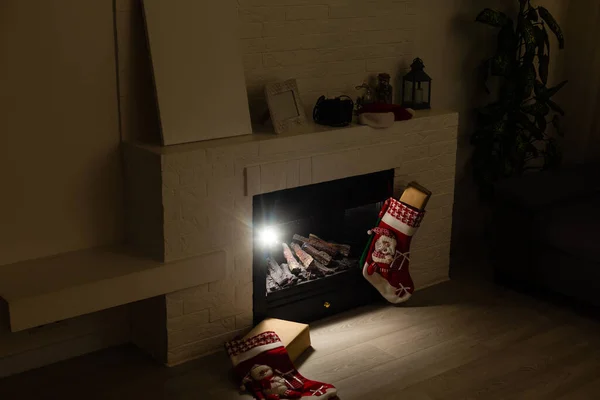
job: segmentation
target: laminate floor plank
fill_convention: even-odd
[[[471,399],[486,398],[521,379],[528,379],[540,369],[557,359],[568,356],[587,344],[586,339],[570,340],[569,345],[565,344],[565,337],[571,337],[577,329],[566,324],[537,334],[529,338],[520,341],[503,349],[493,351],[459,367],[419,383],[416,387],[410,388],[414,391],[427,393],[432,399],[465,398]]]
[[[516,382],[512,382],[511,386],[503,391],[502,396],[497,395],[487,398],[491,399],[510,398],[514,400],[526,400],[530,399],[543,400],[553,400],[565,395],[583,384],[600,376],[600,353],[594,348],[590,346],[586,347],[576,352],[570,356],[552,364],[552,366],[545,371],[540,371],[533,377],[526,380],[520,379]]]
[[[396,307],[381,303],[360,308],[311,324],[312,349],[306,352],[297,364],[301,373],[308,378],[332,383],[338,387],[341,400],[387,399],[426,400],[450,399],[521,400],[600,400],[600,322],[565,307],[488,284],[459,281],[451,281],[419,291],[405,304]],[[229,358],[223,351],[174,368],[160,366],[131,346],[120,346],[0,380],[0,399],[35,399],[73,398],[98,399],[164,399],[248,400],[252,397],[238,392],[239,383],[233,374]]]
[[[600,378],[597,374],[596,377],[587,381],[584,383],[563,395],[554,399],[559,400],[585,400],[598,399],[600,392]]]
[[[502,312],[501,307],[497,309],[487,309],[473,315],[466,314],[470,324],[465,324],[463,330],[465,334],[459,335],[451,334],[443,338],[435,336],[440,342],[430,347],[413,351],[410,342],[404,342],[398,355],[407,354],[397,360],[372,369],[360,376],[352,377],[337,383],[343,393],[351,393],[343,398],[358,399],[362,396],[375,395],[377,399],[395,399],[399,390],[435,377],[435,376],[462,366],[476,360],[496,350],[496,346],[490,346],[488,342],[501,343],[506,347],[532,336],[549,328],[551,324],[547,318],[537,314],[535,310],[528,310],[524,313],[528,318],[515,330],[510,322],[514,320],[515,313],[512,309]],[[364,382],[378,382],[372,393],[360,383]],[[408,398],[416,396],[425,396],[422,390],[413,390]],[[403,341],[399,338],[405,335],[398,334],[398,340]],[[377,339],[368,343],[378,342]]]
[[[396,397],[401,390],[411,385],[422,382],[437,375],[453,369],[477,359],[486,349],[474,343],[471,339],[463,337],[457,337],[426,349],[364,371],[354,376],[335,382],[343,400],[376,399],[380,400],[412,397]],[[414,396],[416,392],[421,397],[430,399],[424,391],[413,391]]]
[[[345,378],[360,374],[368,369],[384,364],[394,359],[394,357],[372,345],[368,344],[360,344],[344,350],[304,363],[298,370],[307,378],[326,382],[340,381]]]

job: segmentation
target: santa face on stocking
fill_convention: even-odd
[[[303,399],[310,400],[328,400],[336,397],[337,391],[333,385],[308,379],[301,375],[294,367],[283,344],[275,332],[269,331],[247,339],[236,340],[226,343],[226,347],[235,369],[239,376],[243,377],[241,389],[249,391],[255,399],[262,400]]]
[[[273,369],[266,365],[255,365],[250,372],[251,381],[253,381],[259,384],[259,389],[266,395],[282,395],[291,393],[288,389],[285,379],[279,376],[274,376]]]
[[[256,365],[251,369],[250,374],[251,378],[256,381],[262,381],[263,379],[267,379],[272,377],[273,375],[273,371],[269,366],[265,365]]]
[[[372,256],[373,261],[379,263],[389,265],[393,261],[396,250],[397,241],[393,235],[387,231],[388,235],[383,234],[379,237],[375,243],[375,247]]]

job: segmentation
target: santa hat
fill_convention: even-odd
[[[393,112],[382,113],[372,112],[365,112],[358,115],[358,120],[359,124],[363,125],[367,125],[373,128],[388,128],[394,124],[395,117]]]
[[[389,229],[377,227],[368,231],[367,233],[370,235],[374,233],[379,235],[382,236],[391,237],[389,238],[395,239],[395,237],[392,232]]]

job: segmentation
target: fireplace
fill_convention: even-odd
[[[378,300],[377,292],[362,278],[362,269],[359,262],[368,238],[367,231],[375,225],[379,211],[384,201],[392,195],[394,179],[394,169],[259,195],[253,197],[254,254],[253,259],[253,315],[256,323],[268,316],[301,322],[308,322]]]
[[[379,298],[356,268],[266,294],[266,267],[254,259],[262,248],[255,252],[254,227],[277,226],[289,236],[281,239],[289,243],[294,233],[307,237],[311,232],[326,241],[350,244],[353,258],[360,257],[368,229],[376,224],[378,204],[368,211],[368,204],[376,204],[391,195],[392,168],[394,197],[398,197],[407,182],[416,180],[434,192],[427,208],[427,215],[411,246],[411,274],[417,288],[423,288],[448,279],[458,115],[437,110],[418,111],[416,119],[396,123],[388,129],[373,129],[366,126],[354,126],[332,130],[315,125],[315,130],[300,134],[276,135],[265,133],[165,147],[131,143],[124,146],[129,183],[127,241],[140,252],[170,265],[185,266],[194,283],[189,288],[164,295],[152,314],[163,319],[150,322],[164,328],[144,331],[149,351],[163,356],[171,366],[222,347],[223,342],[246,333],[254,321],[268,315],[305,321],[326,316]],[[300,228],[287,230],[286,225],[298,221]],[[146,337],[148,331],[160,332],[160,336]],[[347,237],[355,231],[357,240]]]

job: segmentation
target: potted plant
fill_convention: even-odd
[[[502,12],[486,8],[477,16],[476,21],[499,29],[496,53],[481,64],[484,83],[492,76],[498,77],[499,85],[496,99],[477,111],[476,129],[471,138],[474,149],[473,159],[474,177],[483,194],[491,194],[494,182],[535,169],[547,169],[560,163],[560,152],[553,132],[549,133],[549,127],[553,126],[555,132],[561,135],[560,118],[565,112],[551,99],[567,82],[563,82],[553,87],[547,87],[550,61],[550,45],[549,30],[556,37],[560,49],[564,49],[564,37],[561,29],[547,8],[533,6],[530,0],[519,0],[519,12],[514,21]],[[485,91],[491,93],[485,83]]]

